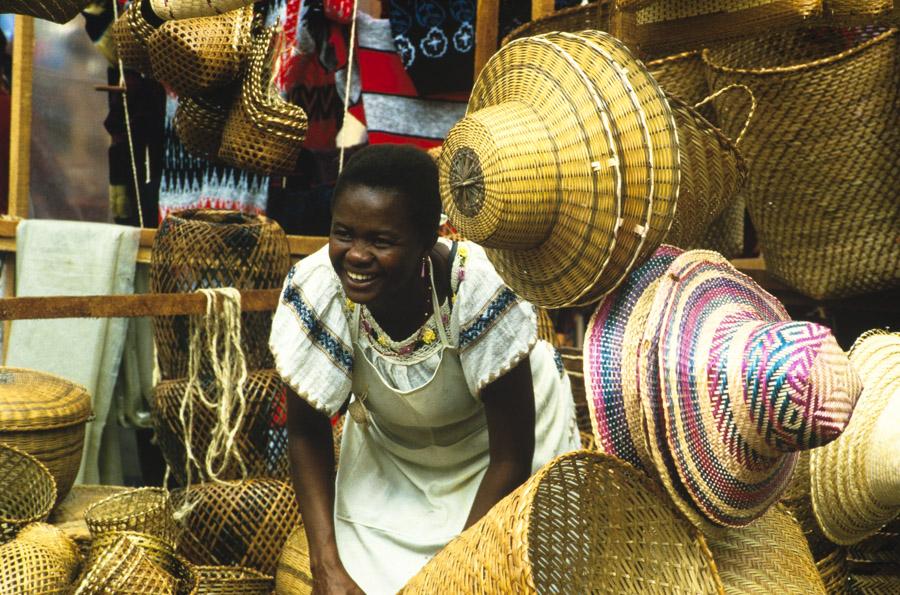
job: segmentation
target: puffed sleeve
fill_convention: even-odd
[[[269,344],[278,371],[282,377],[297,393],[315,408],[329,416],[334,416],[350,392],[353,363],[353,352],[348,320],[344,310],[344,293],[328,259],[327,246],[294,265],[287,276],[273,320]]]
[[[458,270],[459,282],[454,305],[452,332],[458,328],[458,345],[462,367],[470,393],[479,397],[484,387],[516,366],[521,360],[529,355],[537,339],[537,316],[533,305],[517,296],[502,281],[480,246],[467,242],[461,242],[454,270]]]

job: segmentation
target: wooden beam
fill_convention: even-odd
[[[174,293],[170,294],[151,294],[96,296],[24,297],[0,299],[0,320],[52,319],[57,318],[106,318],[184,315],[200,315],[206,312],[206,296],[199,293]],[[278,303],[280,289],[266,289],[264,290],[241,290],[241,311],[273,311]]]
[[[14,22],[14,35],[12,65],[12,87],[10,121],[10,148],[9,171],[8,215],[21,217],[28,217],[30,202],[30,160],[31,138],[33,61],[34,55],[34,18],[16,14]]]
[[[554,12],[555,4],[555,0],[531,0],[531,20],[533,21],[549,15]]]
[[[478,0],[477,5],[474,57],[474,76],[476,80],[491,56],[496,52],[498,45],[499,17],[499,0]]]

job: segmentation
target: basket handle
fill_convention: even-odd
[[[757,101],[753,92],[748,86],[741,84],[730,84],[721,88],[695,104],[693,109],[697,109],[715,99],[725,93],[737,89],[745,91],[748,95],[750,99],[751,105],[744,124],[740,132],[734,141],[735,146],[739,145],[743,139],[755,114],[757,106]]]

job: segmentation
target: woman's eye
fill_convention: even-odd
[[[347,240],[351,239],[351,235],[348,231],[344,230],[333,230],[331,235],[336,238],[343,240]]]
[[[382,238],[376,238],[373,243],[376,247],[381,248],[387,248],[393,245],[393,241],[388,239]]]

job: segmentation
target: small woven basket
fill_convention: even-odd
[[[86,6],[90,4],[92,0],[6,0],[1,8],[3,12],[25,15],[58,23],[66,23],[79,14]]]
[[[75,592],[80,595],[113,593],[120,594],[169,594],[173,595],[192,594],[197,592],[196,578],[189,566],[174,553],[170,545],[150,535],[126,531],[108,533],[94,542],[86,573]]]
[[[147,19],[143,12],[144,0],[132,3],[126,11],[122,13],[112,26],[112,37],[115,43],[117,54],[126,68],[134,70],[152,77],[152,68],[147,47],[148,41],[156,29]]]
[[[289,534],[300,521],[299,513],[291,485],[280,481],[269,479],[249,479],[251,480],[201,484],[190,487],[188,498],[192,507],[183,520],[184,530],[178,551],[192,563],[200,565],[235,565],[253,569],[270,576],[274,575],[279,555]],[[184,489],[173,492],[176,507],[180,508],[185,496]]]
[[[12,595],[29,595],[33,594],[64,595],[68,593],[73,579],[72,569],[57,555],[47,547],[25,540],[15,539],[0,546],[0,593]]]
[[[220,15],[164,22],[147,40],[147,48],[154,77],[168,86],[179,96],[197,95],[228,84],[239,78],[245,54],[249,49],[251,38],[251,27],[254,18],[252,5]]]
[[[246,408],[235,435],[234,450],[244,463],[248,477],[270,477],[287,480],[289,476],[289,461],[287,455],[287,433],[285,425],[285,390],[283,381],[277,371],[267,370],[250,373],[244,387]],[[186,459],[185,439],[188,434],[181,420],[181,409],[187,380],[163,381],[155,387],[152,409],[153,424],[162,454],[171,470],[172,476],[181,486],[188,482],[185,471]],[[214,429],[218,422],[217,412],[201,405],[197,395],[190,395],[194,401],[191,428],[192,451],[197,461],[204,461]],[[240,479],[243,470],[235,459],[231,463],[217,474],[218,479]],[[195,482],[210,479],[203,467],[192,463],[191,476]],[[219,397],[212,387],[204,397],[208,400],[217,401]]]
[[[83,561],[83,556],[77,544],[62,530],[52,525],[45,523],[32,523],[21,530],[14,541],[27,543],[42,547],[52,553],[62,564],[67,571],[67,583],[71,583],[75,579]],[[7,591],[0,589],[1,593],[9,593]]]
[[[225,123],[234,100],[235,92],[231,88],[213,93],[191,97],[187,96],[179,98],[174,118],[174,128],[179,139],[187,151],[194,155],[213,162],[218,161],[218,155]]]
[[[85,510],[84,518],[90,532],[95,541],[104,535],[111,532],[132,531],[144,533],[154,536],[173,547],[178,541],[180,530],[173,516],[173,507],[167,491],[161,488],[146,487],[134,489],[110,496],[93,504]]]
[[[558,10],[548,15],[525,23],[515,28],[506,35],[501,42],[501,46],[505,45],[516,39],[554,32],[564,32],[575,33],[587,30],[600,30],[607,31],[609,23],[609,0],[597,0],[589,3],[577,6],[572,6]]]
[[[491,509],[483,518],[450,542],[404,587],[403,593],[639,593],[656,592],[679,593],[718,593],[723,589],[704,539],[680,516],[658,486],[628,464],[604,455],[582,451],[559,456]]]
[[[297,526],[292,532],[285,543],[278,561],[275,577],[275,592],[280,595],[308,595],[312,593],[314,583],[311,571],[308,542],[305,531],[304,526]]]
[[[5,444],[0,444],[0,486],[4,486],[0,491],[0,544],[11,540],[22,528],[31,523],[46,520],[56,500],[56,486],[54,478],[43,464],[36,458],[27,453]]]
[[[149,0],[155,13],[162,19],[168,20],[196,18],[222,14],[252,5],[255,0]]]
[[[38,371],[14,368],[0,368],[0,442],[13,446],[30,454],[42,462],[54,477],[57,487],[57,503],[67,495],[74,482],[81,463],[86,423],[92,416],[91,398],[85,388],[60,377]]]
[[[194,566],[193,571],[197,577],[197,594],[212,595],[270,595],[274,587],[274,579],[253,569],[229,566]]]
[[[122,493],[131,489],[123,486],[109,486],[80,484],[72,487],[67,496],[56,505],[46,521],[60,529],[77,544],[82,555],[85,559],[90,551],[91,536],[84,519],[84,511],[92,504],[112,495]]]
[[[745,192],[750,215],[758,234],[768,270],[792,287],[815,299],[835,298],[888,289],[900,285],[900,210],[895,181],[900,162],[900,110],[896,109],[899,83],[897,30],[861,29],[820,29],[771,35],[705,51],[703,57],[709,68],[711,87],[740,83],[752,88],[758,102],[758,116],[740,147],[753,169]],[[715,104],[721,126],[730,134],[744,121],[727,97]]]
[[[192,209],[170,214],[161,224],[155,238],[151,255],[150,274],[151,291],[159,293],[189,293],[201,288],[234,287],[238,289],[271,289],[280,287],[290,267],[290,258],[286,235],[277,223],[265,217],[230,211]],[[153,322],[160,371],[163,379],[187,378],[190,338],[190,319],[186,316],[154,317]],[[271,312],[244,312],[241,316],[241,344],[249,371],[273,368],[273,361],[268,345],[271,322]],[[211,378],[212,374],[205,357],[200,377]],[[202,345],[208,341],[204,335]]]

